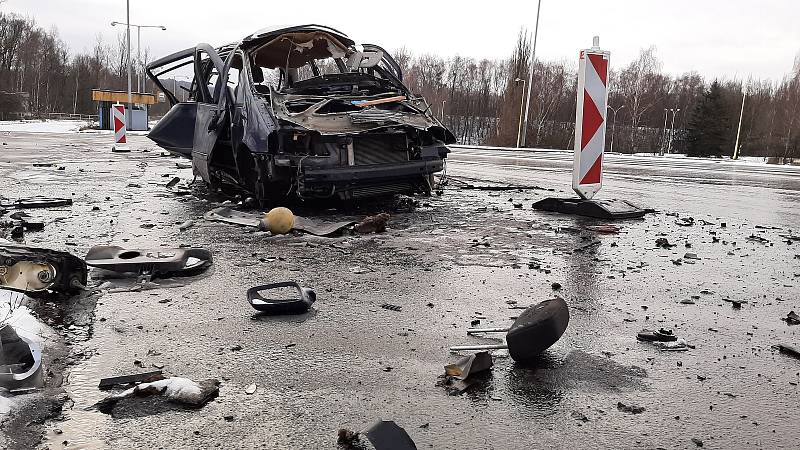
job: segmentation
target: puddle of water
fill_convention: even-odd
[[[46,433],[43,444],[49,448],[70,449],[103,449],[109,447],[103,438],[108,427],[110,418],[106,415],[95,410],[87,411],[86,409],[105,397],[108,393],[98,390],[97,384],[102,375],[98,371],[97,358],[91,358],[69,369],[67,384],[65,383],[67,393],[72,401],[64,405],[64,421],[52,423]]]

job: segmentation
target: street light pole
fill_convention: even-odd
[[[517,77],[514,81],[516,83],[522,82],[522,87],[523,91],[521,96],[518,130],[516,145],[517,149],[520,147],[520,143],[523,126],[523,111],[525,96],[526,80]]]
[[[616,109],[609,105],[608,104],[607,108],[612,110],[614,114],[612,121],[612,130],[611,137],[610,148],[609,152],[613,152],[613,145],[614,141],[615,127],[616,117],[619,110],[623,109],[626,105],[622,105]]]
[[[529,78],[527,84],[527,90],[526,103],[523,124],[523,130],[521,140],[521,145],[517,145],[524,147],[526,142],[527,127],[530,105],[531,93],[533,84],[533,72],[535,67],[536,49],[538,34],[539,15],[541,4],[541,0],[538,0],[534,39],[530,64],[529,73]]]
[[[672,112],[672,118],[671,122],[669,139],[668,143],[667,154],[671,153],[671,144],[673,139],[674,131],[674,125],[675,117],[676,113],[680,111],[680,107],[676,109],[670,109],[670,112]]]
[[[441,121],[443,125],[444,123],[444,112],[446,100],[442,100],[441,115]]]
[[[141,73],[142,69],[141,64],[142,66],[141,55],[141,26],[137,26],[137,92],[140,93],[143,91],[141,85]]]
[[[158,28],[165,32],[166,27],[159,25],[143,25],[131,24],[128,16],[128,21],[125,23],[115,21],[110,24],[113,26],[120,24],[126,25],[128,29],[128,57],[130,61],[130,27],[137,27],[137,65],[139,66],[137,69],[137,92],[141,92],[144,90],[143,83],[144,78],[142,77],[144,68],[141,59],[141,28]],[[128,63],[129,71],[131,70],[130,62]]]
[[[747,85],[745,85],[743,89],[743,95],[737,132],[735,145],[732,159],[737,161],[739,154],[739,144],[741,128],[742,123],[744,106],[747,93]]]
[[[130,27],[130,0],[126,0],[126,35],[127,57],[127,81],[128,103],[128,110],[132,115],[133,107],[131,85],[132,81],[131,50]],[[131,118],[130,119],[126,113],[126,126],[130,126]]]
[[[667,139],[666,131],[666,127],[668,115],[668,109],[666,108],[664,109],[665,115],[664,124],[662,136],[662,141],[660,147],[659,156],[663,156],[664,154],[664,150]]]

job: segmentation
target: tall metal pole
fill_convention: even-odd
[[[679,107],[676,109],[670,109],[670,112],[672,112],[672,118],[671,122],[669,140],[667,152],[668,154],[671,153],[671,144],[673,139],[674,131],[674,122],[676,113],[680,111]]]
[[[132,114],[133,106],[131,84],[132,86],[132,76],[131,53],[130,19],[130,0],[126,0],[126,13],[127,17],[126,24],[127,35],[126,39],[127,43],[127,81],[128,103],[128,109],[129,113],[125,115],[126,117],[126,126],[129,126],[130,122],[129,114]]]
[[[607,108],[613,110],[611,111],[615,114],[612,120],[612,130],[611,137],[610,148],[609,152],[613,152],[613,147],[615,131],[615,127],[616,117],[619,110],[623,109],[626,105],[622,105],[616,109],[609,105]]]
[[[659,153],[659,157],[664,155],[664,149],[666,145],[667,137],[666,127],[668,118],[668,109],[666,108],[664,109],[665,115],[664,124],[662,136],[662,140]]]
[[[523,129],[520,146],[524,147],[526,143],[526,139],[527,129],[531,95],[533,84],[533,72],[535,67],[536,49],[538,34],[539,14],[540,12],[541,0],[538,0],[535,30],[534,35],[534,39],[529,71],[529,78],[527,84],[527,93],[525,110],[523,124]]]
[[[520,141],[522,132],[523,120],[523,113],[525,94],[526,82],[524,79],[516,78],[514,82],[522,82],[523,90],[521,97],[520,104],[520,108],[518,130],[517,139],[516,143],[516,147],[519,148],[520,146]]]
[[[73,115],[76,114],[77,99],[78,91],[78,75],[76,72],[76,76],[75,81],[76,79],[75,88],[75,95],[73,105]]]
[[[443,125],[444,123],[444,111],[446,100],[442,100],[441,115],[441,121]]]
[[[137,92],[141,93],[143,90],[141,86],[141,80],[142,70],[140,38],[141,36],[141,26],[137,26]]]
[[[743,91],[743,96],[737,132],[735,145],[732,159],[737,161],[739,154],[739,145],[741,128],[743,116],[743,112],[745,104],[745,101],[747,93],[747,87],[745,84]]]

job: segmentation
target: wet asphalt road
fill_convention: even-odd
[[[95,243],[147,248],[187,244],[210,248],[215,266],[203,276],[159,281],[156,289],[134,292],[97,289],[82,302],[94,316],[63,331],[74,360],[64,386],[69,396],[61,420],[47,422],[43,448],[335,448],[338,428],[361,429],[377,418],[393,419],[407,430],[420,448],[696,448],[699,439],[706,448],[797,448],[800,362],[770,348],[775,343],[800,344],[798,330],[779,319],[799,307],[800,241],[788,244],[782,235],[800,235],[800,170],[741,164],[609,155],[603,196],[633,200],[659,210],[642,220],[622,222],[620,234],[601,235],[583,228],[599,221],[533,211],[530,205],[541,197],[570,195],[569,152],[506,152],[456,148],[448,163],[449,185],[414,213],[394,215],[387,234],[333,238],[273,236],[234,226],[203,221],[201,216],[219,202],[199,187],[193,196],[175,197],[163,187],[173,174],[190,181],[191,170],[175,168],[177,159],[164,156],[147,138],[132,136],[132,154],[110,154],[108,135],[16,135],[0,137],[0,191],[6,198],[36,194],[72,196],[73,207],[31,213],[50,221],[44,232],[27,234],[27,244],[66,250],[82,257]],[[506,326],[521,310],[512,308],[551,298],[555,281],[571,308],[571,322],[563,338],[550,349],[537,367],[520,367],[498,350],[490,379],[455,397],[436,384],[444,365],[457,359],[447,351],[448,345],[497,341],[467,336],[464,331],[474,319],[482,326]],[[111,416],[84,410],[105,395],[96,389],[99,378],[162,367],[166,373],[201,380],[215,377],[223,382],[219,397],[201,409],[186,411],[147,401],[120,408]],[[247,286],[292,279],[315,289],[319,297],[311,313],[296,317],[256,317],[244,298]],[[640,329],[670,328],[695,347],[687,352],[663,352],[634,338]],[[356,218],[385,209],[374,203],[353,207],[295,208],[295,213],[329,219]],[[555,191],[493,192],[458,189],[461,182],[537,185]],[[619,411],[617,402],[645,407],[640,415]],[[675,215],[695,217],[695,226],[678,226]],[[660,236],[678,245],[668,250],[654,246]],[[191,218],[196,225],[181,233],[177,225]],[[403,307],[399,312],[381,308],[385,302]],[[699,261],[682,260],[685,252],[697,253]],[[767,244],[746,240],[751,234],[768,240]],[[737,310],[725,298],[746,302]],[[253,395],[244,392],[252,382],[259,386]],[[44,159],[54,167],[32,167]]]

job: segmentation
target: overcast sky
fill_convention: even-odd
[[[551,60],[576,59],[579,49],[591,46],[592,36],[599,35],[602,48],[611,51],[612,66],[620,67],[629,63],[641,48],[655,45],[665,71],[673,74],[696,71],[707,77],[743,78],[749,76],[778,79],[791,70],[795,56],[800,52],[800,0],[608,0],[604,1],[564,0],[543,0],[536,57]],[[131,23],[165,25],[168,31],[143,30],[142,45],[150,48],[153,59],[200,42],[218,45],[238,40],[258,29],[277,24],[319,23],[339,29],[358,42],[378,44],[389,50],[404,46],[416,54],[428,52],[448,56],[457,54],[477,58],[505,58],[511,53],[520,27],[535,28],[536,1],[407,1],[263,0],[131,0]],[[110,42],[118,28],[111,28],[110,21],[125,21],[125,0],[7,0],[0,8],[32,17],[44,28],[57,27],[61,37],[74,52],[91,48],[98,32]],[[134,53],[136,48],[134,31],[132,35]]]

